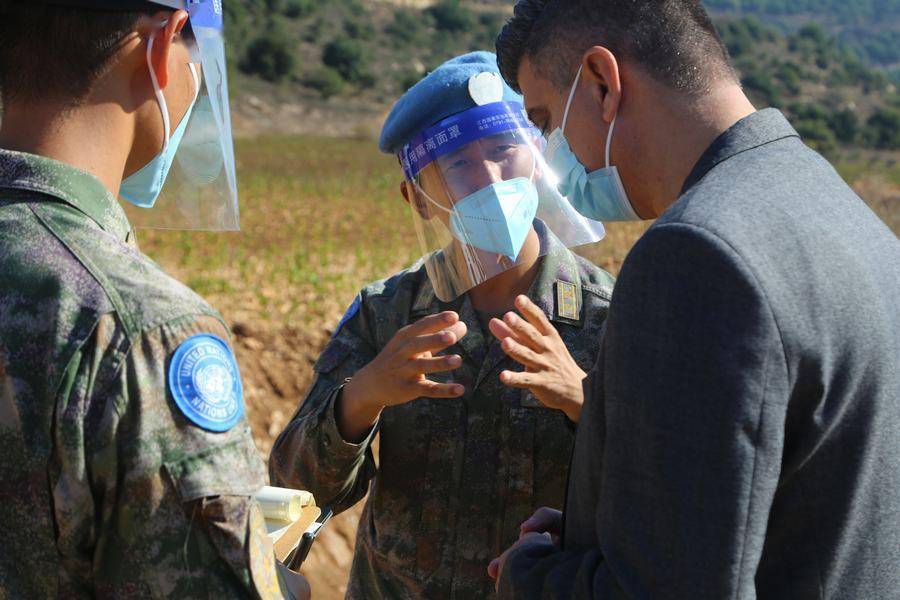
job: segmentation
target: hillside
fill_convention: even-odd
[[[239,126],[242,131],[275,130],[370,136],[380,123],[378,118],[404,90],[445,59],[472,49],[492,49],[496,34],[508,16],[512,1],[418,0],[244,0],[226,5],[228,44]],[[757,106],[774,106],[784,109],[808,140],[827,153],[843,146],[883,149],[900,149],[900,96],[886,70],[868,66],[849,45],[838,42],[825,26],[811,21],[790,33],[755,17],[727,18],[728,14],[755,12],[766,18],[805,19],[815,6],[826,6],[818,14],[860,26],[900,14],[900,0],[866,0],[861,2],[762,0],[707,0],[715,15],[724,16],[717,23],[748,91]]]
[[[754,15],[768,23],[776,25],[786,31],[796,30],[803,22],[814,21],[822,24],[844,44],[850,48],[864,61],[870,64],[895,68],[900,67],[900,0],[854,0],[849,2],[845,0],[704,0],[705,5],[717,16],[728,17]]]

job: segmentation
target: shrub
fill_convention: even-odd
[[[349,20],[344,23],[344,30],[350,39],[370,40],[374,38],[376,34],[374,26],[370,23],[359,20]]]
[[[834,134],[825,122],[817,120],[802,120],[795,123],[795,127],[806,143],[823,154],[833,154],[838,148],[837,140]]]
[[[780,97],[777,89],[768,75],[761,71],[754,71],[742,78],[742,84],[748,91],[762,102],[770,106],[777,106],[781,104]]]
[[[395,44],[398,47],[413,43],[421,37],[424,29],[422,19],[422,15],[411,10],[407,9],[399,9],[394,13],[393,20],[386,26],[385,32]]]
[[[317,7],[315,0],[288,0],[283,12],[288,18],[297,19],[306,17],[313,13]]]
[[[346,81],[357,83],[370,76],[367,71],[368,61],[364,48],[358,41],[341,38],[328,43],[325,47],[323,53],[323,63],[337,71]]]
[[[342,76],[336,71],[329,67],[321,67],[308,76],[304,81],[304,85],[318,91],[326,99],[342,93],[345,87],[345,82]]]
[[[475,17],[471,10],[462,5],[458,0],[442,0],[427,10],[434,19],[436,28],[440,30],[451,32],[463,32],[469,30],[475,26]]]
[[[854,110],[844,109],[831,115],[829,121],[830,128],[834,131],[835,135],[839,141],[845,144],[852,144],[856,142],[859,134],[859,118]]]
[[[250,74],[254,74],[270,81],[281,81],[292,74],[295,62],[289,41],[281,35],[274,34],[263,34],[251,42],[247,49],[244,59],[241,64],[241,69]]]
[[[886,107],[878,110],[867,120],[867,137],[870,144],[879,149],[893,150],[900,149],[900,110],[892,107]]]

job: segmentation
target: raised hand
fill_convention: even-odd
[[[578,422],[583,402],[582,380],[587,376],[572,357],[560,336],[541,309],[525,296],[519,296],[516,300],[516,306],[522,316],[509,311],[502,320],[492,319],[490,329],[494,336],[502,342],[502,348],[506,354],[525,367],[523,372],[503,371],[500,375],[501,382],[510,387],[528,389],[547,407],[561,410],[574,422]]]
[[[457,369],[463,361],[459,355],[436,356],[437,353],[453,345],[467,333],[466,325],[455,312],[450,311],[426,317],[399,330],[391,340],[371,362],[355,374],[343,389],[338,408],[338,424],[345,438],[352,441],[362,438],[375,421],[383,408],[406,403],[418,397],[451,398],[462,396],[465,392],[463,385],[431,381],[427,375]]]

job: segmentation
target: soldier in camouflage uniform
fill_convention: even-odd
[[[308,593],[301,578],[277,566],[259,506],[251,497],[268,479],[243,414],[240,378],[222,318],[205,301],[169,276],[137,250],[131,225],[108,184],[111,163],[125,164],[125,155],[116,156],[115,137],[134,133],[118,129],[115,115],[106,120],[107,128],[84,128],[89,110],[104,111],[82,76],[103,71],[98,64],[78,64],[91,54],[91,41],[82,35],[119,24],[139,30],[150,17],[42,6],[10,5],[0,19],[0,74],[5,112],[0,134],[0,149],[0,487],[0,598],[151,597],[283,598]],[[164,29],[152,35],[173,57],[177,53],[176,32],[188,17],[186,11],[151,11],[154,20],[168,19]],[[126,45],[94,84],[108,84],[134,51],[139,66],[148,41],[145,36]],[[25,76],[32,71],[77,87],[37,91],[13,70]],[[40,66],[55,48],[67,53],[66,71],[53,78],[55,65]],[[176,367],[196,376],[197,394],[180,391]],[[138,8],[137,2],[80,2],[86,8]],[[25,62],[32,32],[46,24],[50,29],[33,42],[42,46]],[[169,69],[169,90],[185,76],[185,63]],[[97,169],[82,169],[36,153],[42,150]],[[94,129],[97,138],[73,138],[67,132]],[[185,110],[174,92],[166,92],[173,110]],[[187,400],[210,409],[204,414],[178,403]]]
[[[488,329],[490,320],[510,309],[518,293],[526,293],[549,319],[575,359],[569,384],[577,386],[596,356],[598,335],[605,318],[614,280],[608,273],[572,253],[561,240],[566,227],[550,228],[552,199],[541,197],[544,219],[535,220],[532,228],[541,253],[451,299],[446,298],[446,251],[429,254],[407,270],[363,288],[315,365],[315,379],[300,408],[274,446],[269,468],[273,481],[312,490],[318,499],[340,513],[370,493],[359,527],[347,598],[484,598],[494,594],[486,569],[491,558],[518,537],[520,524],[539,507],[562,503],[579,407],[548,407],[535,393],[503,385],[500,374],[517,367]],[[382,134],[382,149],[393,151],[423,127],[470,108],[497,113],[483,117],[490,123],[508,122],[518,97],[491,77],[497,66],[492,53],[474,53],[446,63],[409,91],[395,106]],[[438,196],[440,186],[426,184],[414,199],[408,172],[403,193],[418,212],[421,195]],[[380,435],[377,464],[372,448],[375,436]],[[547,169],[543,164],[522,171]]]

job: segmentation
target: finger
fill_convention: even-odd
[[[496,579],[498,575],[500,561],[499,557],[494,559],[489,563],[488,568],[488,574],[492,579]]]
[[[525,320],[514,313],[509,312],[504,316],[504,320],[508,327],[510,327],[516,335],[516,339],[530,348],[538,352],[542,352],[546,350],[546,344],[544,343],[543,336],[537,328]]]
[[[427,316],[419,320],[400,329],[394,337],[402,340],[425,335],[435,333],[448,328],[458,322],[459,318],[458,314],[452,311],[447,311]]]
[[[501,347],[508,356],[517,362],[528,368],[536,370],[542,370],[546,368],[546,363],[541,356],[529,348],[517,342],[512,338],[507,338],[501,343]]]
[[[403,356],[410,357],[419,355],[426,352],[436,353],[453,345],[467,333],[467,328],[465,322],[456,322],[444,331],[415,337],[402,341],[403,345],[400,351]]]
[[[540,533],[547,532],[559,534],[561,529],[562,519],[562,512],[548,507],[540,507],[534,514],[521,524],[520,529],[520,536],[530,532],[535,532]]]
[[[538,386],[539,380],[533,373],[523,372],[502,371],[500,375],[500,381],[505,385],[509,387],[523,389],[530,389]]]
[[[408,364],[409,371],[418,374],[426,374],[442,372],[458,368],[462,363],[462,358],[458,355],[444,356],[412,359]]]
[[[465,392],[464,386],[457,384],[444,384],[435,382],[430,380],[424,379],[414,384],[416,397],[443,398],[456,398],[462,396]]]
[[[556,331],[542,310],[525,295],[521,295],[516,298],[515,305],[529,323],[536,327],[541,334],[546,335],[553,335]]]
[[[491,332],[500,342],[508,337],[515,337],[515,333],[508,325],[498,318],[492,318],[489,323],[489,328]]]

